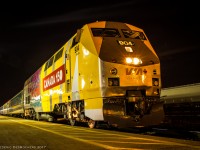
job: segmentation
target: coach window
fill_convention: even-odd
[[[146,40],[146,38],[144,34],[142,33],[144,32],[136,31],[132,30],[122,29],[122,32],[125,38],[129,38],[136,39]]]

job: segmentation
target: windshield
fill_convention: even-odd
[[[102,37],[120,37],[120,34],[117,29],[109,28],[91,28],[93,35],[93,36]]]
[[[142,32],[138,31],[123,29],[122,28],[122,32],[125,38],[129,38],[136,39],[146,40],[146,38],[144,34]]]

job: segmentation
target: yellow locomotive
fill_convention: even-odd
[[[160,67],[160,61],[143,30],[127,23],[104,21],[100,21],[87,24],[77,30],[76,34],[72,37],[48,60],[29,78],[25,82],[23,91],[24,105],[24,116],[28,118],[38,119],[45,118],[51,121],[61,118],[66,118],[72,126],[79,122],[86,122],[90,128],[94,128],[97,123],[105,123],[122,127],[146,126],[158,124],[162,121],[163,117],[162,103],[160,100],[161,78]]]

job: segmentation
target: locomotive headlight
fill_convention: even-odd
[[[136,65],[142,64],[142,63],[141,59],[137,58],[136,56],[134,59],[133,57],[133,64]]]
[[[129,64],[131,64],[133,62],[132,58],[128,57],[126,59],[126,63]]]
[[[132,58],[130,57],[126,57],[126,63],[128,64],[132,64],[137,65],[142,64],[142,60],[136,57]]]

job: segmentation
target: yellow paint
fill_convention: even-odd
[[[103,104],[103,102],[102,98],[94,98],[96,99],[91,99],[85,100],[85,109],[98,109],[102,108]]]

